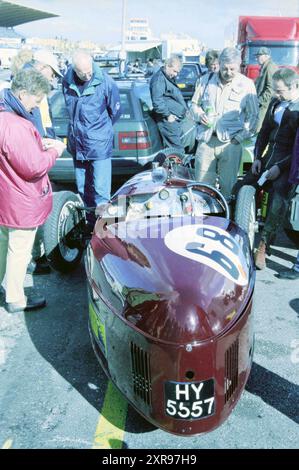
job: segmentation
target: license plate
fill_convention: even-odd
[[[179,82],[178,87],[182,89],[186,87],[186,85],[182,83],[180,83]]]
[[[190,420],[201,419],[214,414],[215,408],[214,385],[214,380],[212,379],[200,382],[173,382],[171,381],[165,382],[165,411],[167,415],[177,419],[185,419]]]

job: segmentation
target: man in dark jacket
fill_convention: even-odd
[[[280,68],[273,74],[273,90],[277,97],[272,99],[269,106],[261,129],[258,135],[254,151],[255,157],[252,167],[243,180],[235,185],[234,192],[238,192],[241,185],[252,185],[260,189],[259,180],[262,174],[267,171],[263,188],[272,192],[272,200],[261,236],[261,240],[255,255],[255,264],[258,269],[264,269],[266,265],[266,250],[274,240],[275,236],[285,212],[290,186],[288,181],[293,148],[297,129],[299,125],[299,75],[294,71],[287,68]]]
[[[111,159],[113,143],[113,125],[121,115],[119,91],[114,81],[99,68],[93,61],[91,56],[83,51],[78,51],[73,55],[72,65],[68,70],[63,81],[63,92],[70,119],[68,133],[68,151],[73,155],[77,187],[84,202],[87,206],[96,206],[109,200],[111,188]],[[87,214],[87,220],[92,225],[95,220],[93,215]]]
[[[294,147],[292,162],[289,177],[289,183],[299,187],[299,127],[297,131]],[[296,260],[292,268],[287,270],[282,271],[276,276],[282,279],[299,279],[299,251],[298,251]]]
[[[258,62],[261,67],[260,73],[255,82],[255,83],[259,105],[259,119],[257,129],[258,132],[261,127],[267,111],[268,106],[273,96],[273,86],[272,75],[276,72],[277,68],[276,64],[271,60],[271,52],[269,48],[265,47],[260,47],[257,52],[256,57]]]
[[[299,127],[296,134],[295,142],[293,150],[293,155],[292,160],[290,173],[289,177],[289,181],[290,183],[295,185],[299,185]]]
[[[181,141],[182,127],[181,122],[185,116],[187,109],[183,96],[176,83],[175,78],[179,73],[182,67],[182,63],[179,57],[172,57],[166,61],[165,66],[161,67],[152,77],[150,83],[150,87],[151,97],[155,114],[155,118],[165,147],[175,147],[179,152],[183,152],[184,148]]]

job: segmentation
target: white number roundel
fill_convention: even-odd
[[[172,251],[184,257],[208,266],[232,281],[241,286],[246,286],[248,283],[248,266],[244,255],[235,239],[228,233],[224,230],[215,226],[209,225],[196,224],[176,228],[166,234],[164,241],[167,247]]]

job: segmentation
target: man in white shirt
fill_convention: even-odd
[[[192,108],[195,116],[200,124],[198,128],[197,137],[199,143],[196,151],[195,170],[196,180],[210,184],[215,185],[218,175],[221,192],[228,198],[237,179],[242,153],[241,143],[255,134],[258,118],[258,104],[255,86],[252,80],[244,76],[239,72],[241,59],[239,51],[233,48],[225,48],[220,55],[219,59],[220,69],[218,73],[212,73],[204,75],[192,99]]]

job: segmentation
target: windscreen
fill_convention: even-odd
[[[271,57],[274,63],[280,66],[298,66],[299,60],[299,52],[298,48],[290,45],[280,45],[275,46],[271,45],[267,46],[271,51]],[[251,45],[248,49],[248,60],[246,57],[246,63],[253,64],[257,63],[256,54],[258,50],[261,46],[255,46]]]

